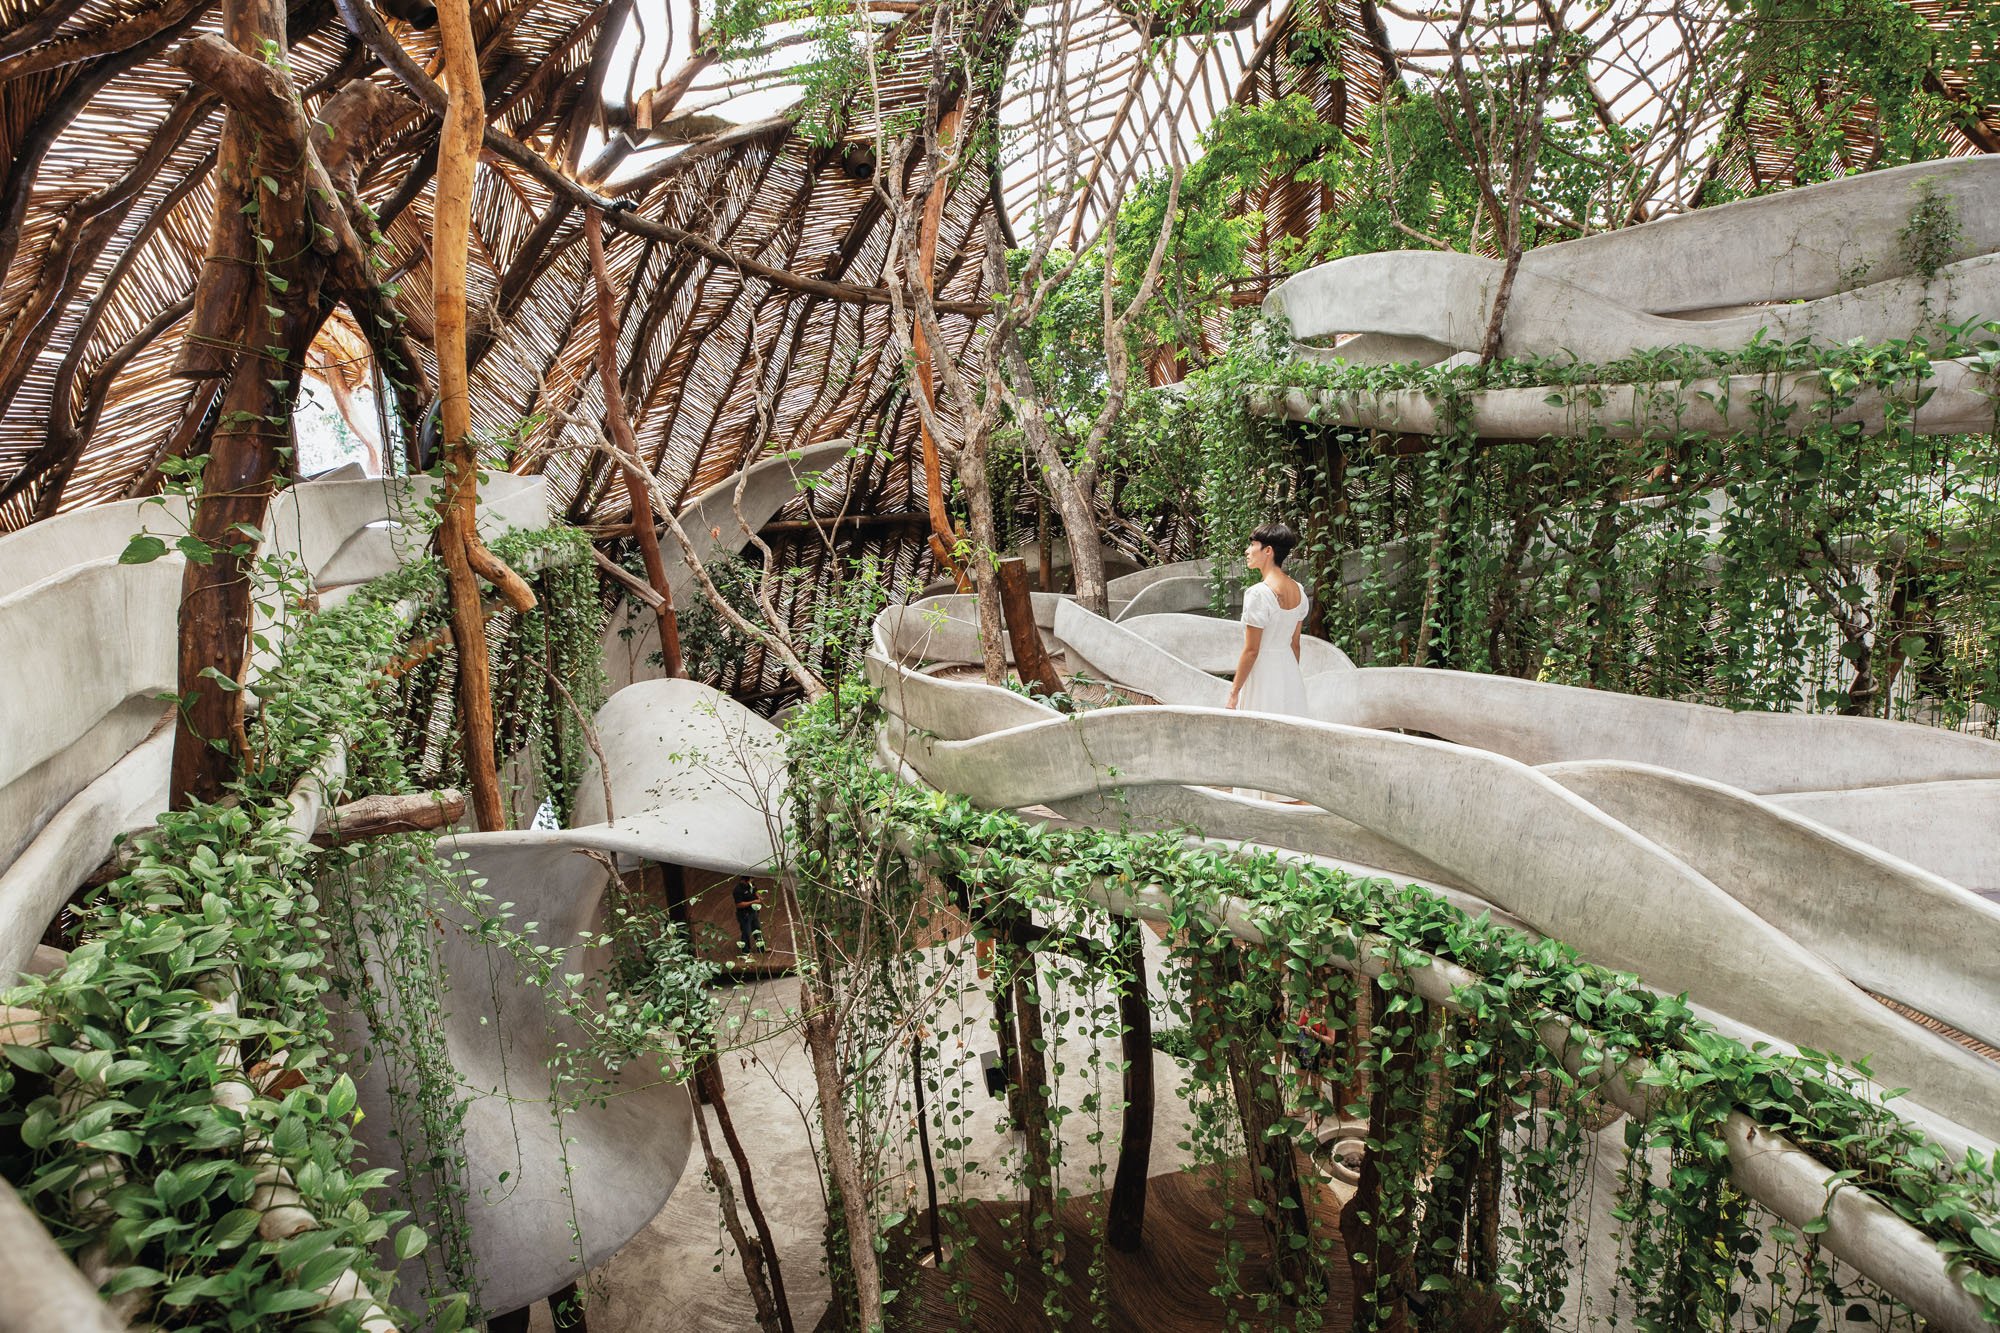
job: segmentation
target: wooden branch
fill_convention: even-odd
[[[1006,629],[1013,650],[1017,672],[1022,680],[1038,687],[1047,698],[1062,693],[1063,684],[1050,659],[1035,620],[1032,599],[1024,559],[1013,557],[996,562]]]
[[[928,512],[932,527],[930,545],[935,559],[964,587],[966,574],[953,554],[958,540],[945,504],[940,453],[932,425],[937,403],[936,372],[930,340],[921,308],[911,323],[911,349],[924,410],[919,413],[919,438]],[[948,149],[960,127],[964,105],[961,97],[939,119],[935,133],[938,149],[930,154],[931,172],[921,213],[912,296],[916,304],[935,306],[935,254],[944,203],[949,190]]]
[[[37,44],[0,60],[0,82],[57,69],[131,49],[191,18],[210,5],[211,0],[166,0],[155,7],[145,9],[103,28]]]
[[[758,533],[765,538],[818,535],[823,532],[836,533],[842,529],[855,530],[883,529],[892,530],[927,529],[930,525],[929,515],[920,513],[895,514],[846,514],[820,519],[782,520],[765,523]]]
[[[488,650],[472,552],[479,544],[476,523],[478,461],[471,431],[466,343],[466,274],[474,180],[485,113],[476,42],[467,0],[445,0],[438,17],[445,75],[452,88],[439,141],[433,248],[434,343],[439,377],[439,398],[446,457],[446,476],[437,501],[441,519],[436,542],[446,571],[453,633],[459,649],[458,700],[466,769],[480,831],[504,829],[507,815],[499,784]]]
[[[317,847],[335,847],[374,837],[431,830],[455,824],[466,812],[465,794],[453,788],[427,792],[366,797],[323,811],[310,840]]]
[[[593,560],[601,570],[610,575],[643,604],[658,613],[665,605],[664,600],[648,583],[640,579],[611,559],[593,545],[592,550]]]
[[[487,126],[483,141],[486,149],[577,206],[598,208],[611,225],[626,232],[659,240],[700,255],[719,266],[791,291],[851,304],[889,305],[888,290],[812,278],[736,254],[703,236],[629,212],[629,202],[603,196],[556,167],[531,148],[496,127]],[[444,92],[389,33],[366,0],[334,0],[347,25],[426,106],[438,111],[444,106]],[[989,301],[950,301],[936,303],[940,312],[982,317],[993,309]]]
[[[596,339],[594,358],[604,400],[609,434],[621,456],[628,501],[635,515],[650,509],[646,471],[625,403],[616,365],[617,351],[616,302],[602,237],[601,216],[594,208],[584,211],[584,230],[595,289]],[[648,521],[632,525],[656,601],[653,605],[658,625],[665,673],[669,679],[684,676],[677,619],[655,525]]]

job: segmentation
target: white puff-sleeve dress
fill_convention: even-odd
[[[1280,606],[1276,593],[1263,582],[1253,585],[1245,594],[1241,623],[1261,629],[1260,651],[1238,693],[1237,710],[1302,717],[1307,712],[1305,686],[1299,660],[1292,651],[1292,637],[1308,613],[1311,599],[1302,592],[1298,606],[1288,610]]]

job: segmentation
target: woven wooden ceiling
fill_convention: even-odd
[[[912,468],[917,433],[881,305],[851,295],[880,287],[889,237],[884,208],[854,153],[876,133],[875,116],[850,114],[833,146],[815,146],[780,111],[696,149],[604,154],[604,123],[632,124],[636,68],[614,67],[612,39],[633,21],[634,0],[477,0],[475,12],[494,123],[570,172],[599,172],[639,215],[712,240],[707,250],[614,229],[608,235],[612,273],[623,292],[620,363],[643,450],[675,493],[697,491],[762,453],[844,438],[874,438],[884,447],[809,503],[870,518],[852,537],[905,572],[923,562],[919,531],[895,520],[922,511],[922,479]],[[0,200],[0,530],[157,486],[159,460],[187,447],[213,386],[170,375],[206,240],[220,104],[165,60],[188,35],[218,28],[216,0],[0,0],[0,146],[9,161]],[[595,331],[580,214],[526,172],[489,154],[476,198],[470,296],[475,328],[474,412],[497,464],[548,473],[557,501],[575,522],[616,523],[625,504],[584,447],[602,408],[591,365]],[[1301,0],[1318,24],[1342,33],[1338,79],[1281,58],[1300,14],[1277,0],[1244,0],[1183,56],[1142,71],[1133,18],[1115,3],[1042,4],[1026,12],[1024,50],[1059,51],[1062,72],[1090,71],[1081,127],[1116,148],[1111,160],[1159,164],[1171,136],[1186,146],[1229,103],[1304,91],[1327,118],[1357,131],[1385,87],[1417,64],[1436,17],[1366,0]],[[418,345],[428,336],[431,119],[413,118],[374,148],[362,179],[380,214]],[[1037,182],[1037,74],[1025,69],[998,113],[1010,147],[999,184],[965,183],[949,199],[937,253],[942,296],[976,299],[980,275],[964,253],[995,206],[1019,223],[1032,213]],[[333,0],[294,0],[289,9],[290,65],[312,105],[357,76],[397,85],[346,27]],[[1271,237],[1302,234],[1333,200],[1288,182],[1255,199]],[[1601,73],[1603,106],[1629,105],[1659,47],[1629,40]],[[429,70],[437,67],[420,0],[375,0],[401,43]],[[364,384],[354,330],[333,324],[317,352],[326,377]],[[927,64],[919,57],[881,89],[880,117],[920,106]],[[732,88],[781,86],[782,76],[722,66],[694,87],[725,110]],[[874,6],[917,54],[928,30],[922,5]],[[838,285],[822,293],[782,285],[737,264],[763,265]],[[1633,19],[1607,4],[1579,19],[1630,33]],[[944,317],[948,336],[968,346],[977,324],[964,313]],[[1266,247],[1247,302],[1278,274]],[[1932,22],[1952,21],[1941,0],[1919,0]],[[1784,164],[1739,156],[1767,175]]]

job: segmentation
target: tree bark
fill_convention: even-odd
[[[925,319],[912,320],[912,350],[919,390],[931,410],[919,414],[919,433],[928,511],[932,526],[930,545],[937,562],[964,586],[965,574],[956,557],[957,538],[945,506],[940,451],[929,422],[935,414],[937,398],[935,365]],[[935,255],[944,204],[950,188],[938,166],[946,155],[941,151],[930,154],[933,176],[929,181],[919,230],[917,287],[921,290],[920,301],[932,300],[935,289]],[[956,135],[963,113],[962,98],[941,115],[935,137],[940,149]]]
[[[434,338],[439,377],[439,397],[447,467],[438,502],[441,520],[436,542],[445,570],[458,658],[458,699],[467,775],[479,829],[490,831],[506,827],[506,812],[499,787],[489,661],[477,575],[485,575],[519,611],[533,608],[534,595],[521,580],[483,548],[476,525],[478,461],[471,426],[466,349],[466,272],[473,184],[484,127],[484,97],[468,0],[448,0],[439,7],[439,33],[449,98],[439,143],[433,251]]]
[[[1107,1241],[1114,1250],[1136,1254],[1142,1245],[1154,1120],[1154,1085],[1152,1030],[1141,924],[1129,921],[1122,928],[1124,938],[1120,942],[1122,987],[1119,997],[1124,1106],[1117,1162],[1107,1213]]]
[[[717,1192],[723,1222],[735,1247],[755,1307],[758,1326],[765,1333],[791,1333],[790,1319],[780,1319],[779,1308],[766,1277],[767,1264],[776,1259],[769,1247],[768,1230],[760,1225],[755,1239],[746,1233],[738,1210],[736,1194],[728,1174],[713,1147],[706,1116],[697,1108],[695,1118],[707,1173]],[[701,1063],[698,1078],[707,1085],[706,1103],[718,1112],[718,1123],[727,1123],[720,1077],[712,1058]],[[732,1132],[727,1134],[734,1157],[747,1195],[750,1188],[748,1171]]]
[[[1294,1143],[1279,1125],[1285,1115],[1282,1094],[1273,1076],[1264,1072],[1251,1039],[1240,1032],[1225,1033],[1224,1050],[1234,1096],[1243,1130],[1253,1187],[1263,1207],[1263,1223],[1272,1250],[1273,1270],[1287,1299],[1298,1304],[1316,1303],[1325,1297],[1325,1275],[1313,1246],[1310,1221]],[[1231,945],[1222,966],[1225,979],[1232,984],[1244,980],[1240,952]],[[1276,1009],[1265,1016],[1264,1024],[1275,1029]]]
[[[632,530],[641,553],[650,585],[659,599],[655,606],[666,677],[684,677],[677,621],[670,585],[663,561],[644,467],[624,399],[616,364],[617,340],[616,304],[602,237],[601,216],[595,209],[586,209],[584,227],[596,292],[597,341],[595,359],[604,398],[609,436],[625,459],[622,470],[632,517]]]
[[[1054,1167],[1045,1048],[1046,1044],[1039,998],[1040,976],[1034,952],[1011,939],[1008,947],[1013,956],[1013,1005],[1018,1038],[1017,1051],[1020,1069],[1017,1126],[1025,1137],[1027,1153],[1027,1234],[1031,1247],[1046,1245],[1055,1221]]]
[[[1048,654],[1035,619],[1025,562],[1018,557],[999,560],[996,572],[1007,635],[1013,650],[1016,669],[1022,681],[1033,685],[1051,699],[1062,692],[1063,684]]]
[[[1377,980],[1369,984],[1377,1047],[1370,1077],[1369,1146],[1362,1163],[1356,1192],[1342,1212],[1340,1224],[1355,1292],[1354,1330],[1379,1329],[1383,1333],[1408,1333],[1411,1325],[1402,1279],[1408,1258],[1405,1238],[1410,1228],[1407,1203],[1400,1218],[1382,1217],[1383,1180],[1378,1146],[1411,1129],[1422,1113],[1421,1106],[1392,1104],[1395,1092],[1407,1093],[1419,1057],[1416,1029],[1421,1014],[1400,1013],[1390,1008],[1390,994]],[[1385,1055],[1379,1048],[1384,1041],[1390,1046]]]
[[[282,447],[291,443],[290,413],[305,348],[316,329],[321,268],[312,248],[304,174],[296,165],[310,145],[298,141],[290,119],[272,99],[288,94],[288,79],[261,58],[271,48],[284,53],[284,12],[274,0],[232,0],[223,17],[227,39],[198,39],[176,51],[176,62],[223,94],[228,105],[218,163],[217,201],[234,200],[237,207],[226,220],[218,213],[195,312],[228,304],[233,322],[211,326],[228,345],[207,347],[234,371],[224,392],[193,517],[192,542],[182,580],[177,673],[180,704],[171,773],[173,808],[220,799],[236,772],[244,726],[244,682],[253,609],[251,572]],[[277,188],[259,189],[261,176]]]
[[[976,600],[985,681],[990,684],[1004,685],[1007,671],[1004,648],[1000,585],[992,556],[998,541],[986,463],[988,452],[982,426],[974,425],[976,438],[968,441],[959,454],[962,465],[957,475],[967,500],[974,557],[969,563]]]
[[[809,980],[803,987],[802,1002],[806,1013],[805,1036],[812,1063],[829,1173],[839,1196],[847,1237],[848,1260],[853,1273],[860,1325],[864,1331],[883,1328],[885,1319],[882,1278],[876,1254],[874,1222],[868,1205],[868,1194],[848,1134],[833,1017],[824,997]]]
[[[369,796],[337,807],[323,814],[311,838],[313,845],[325,847],[341,845],[373,837],[443,828],[459,820],[466,810],[464,794],[452,788],[437,791],[409,794]]]

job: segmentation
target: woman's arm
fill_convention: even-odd
[[[1295,661],[1301,661],[1302,623],[1295,625],[1291,642],[1291,646]]]
[[[1259,654],[1263,631],[1261,627],[1246,625],[1244,646],[1237,665],[1226,707],[1232,710],[1236,707],[1241,690]]]

